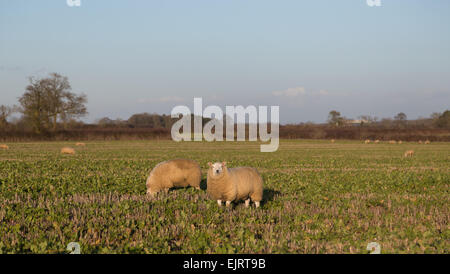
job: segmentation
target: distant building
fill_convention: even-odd
[[[345,120],[345,124],[347,125],[354,126],[359,126],[364,124],[371,123],[367,120],[361,119],[348,119],[350,120]]]

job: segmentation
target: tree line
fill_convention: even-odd
[[[106,117],[99,119],[94,124],[86,124],[79,120],[88,114],[87,109],[87,95],[73,93],[68,78],[57,73],[51,73],[48,77],[40,78],[29,77],[29,84],[25,87],[25,91],[22,96],[18,98],[19,105],[10,106],[0,105],[0,131],[5,132],[11,131],[20,132],[33,132],[33,134],[46,134],[63,130],[124,129],[130,130],[137,129],[157,129],[167,132],[177,120],[168,115],[161,115],[154,113],[142,113],[134,114],[126,120],[118,119],[113,119]],[[291,130],[296,126],[303,128],[309,125],[314,125],[314,130],[318,127],[345,128],[351,127],[389,129],[411,129],[415,128],[428,129],[432,128],[441,129],[450,129],[450,110],[440,113],[434,113],[428,118],[408,120],[406,114],[401,112],[392,118],[385,118],[381,119],[368,115],[360,115],[357,120],[344,117],[338,110],[331,110],[328,116],[327,124],[301,123],[294,125],[287,125],[280,129],[281,136],[283,128]],[[14,113],[21,113],[20,117],[11,118]],[[210,119],[202,119],[205,124]]]

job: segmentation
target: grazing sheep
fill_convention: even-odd
[[[375,140],[374,143],[378,144],[380,141],[381,140]]]
[[[67,147],[63,147],[61,150],[61,154],[75,154],[75,150],[73,148]]]
[[[409,150],[404,153],[404,157],[412,157],[414,155],[414,151],[413,150]]]
[[[75,144],[77,145],[75,146],[86,146],[86,144],[81,142],[79,142]]]
[[[371,142],[368,138],[366,141],[365,139],[365,144],[369,144]]]
[[[199,164],[193,160],[181,159],[177,159],[173,160],[165,161],[158,164],[152,169],[146,182],[147,194],[153,196],[163,189],[166,193],[170,188],[177,187],[184,187],[191,186],[200,189],[201,175],[201,170]]]
[[[422,140],[419,140],[418,143],[421,144],[422,144]]]
[[[391,140],[390,139],[389,144],[395,144],[398,143],[394,140]]]
[[[425,144],[430,144],[430,142],[431,141],[427,140],[426,139]]]
[[[0,144],[0,149],[3,149],[8,150],[9,148],[10,147],[5,144]]]
[[[335,143],[335,139],[331,139],[331,143]]]
[[[400,140],[396,143],[401,144],[402,144],[402,141]]]
[[[245,167],[241,167],[228,169],[225,162],[220,163],[208,163],[209,167],[207,175],[207,192],[213,199],[217,200],[218,205],[222,206],[222,201],[226,201],[227,208],[231,203],[233,201],[245,200],[245,205],[247,208],[250,204],[250,200],[254,202],[256,208],[258,208],[263,197],[263,181],[257,170],[255,168]]]

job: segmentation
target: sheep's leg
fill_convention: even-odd
[[[246,208],[249,207],[250,201],[250,199],[246,199],[248,200],[245,200],[245,206]]]
[[[217,200],[217,203],[220,208],[222,205],[222,200]]]
[[[226,201],[226,207],[229,207],[231,203],[231,201]]]
[[[165,195],[166,194],[169,192],[169,188],[164,188]]]
[[[258,201],[253,202],[255,203],[255,207],[258,208],[260,206],[260,202]]]

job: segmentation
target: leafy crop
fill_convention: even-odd
[[[352,141],[339,141],[334,144],[324,141],[282,141],[279,150],[273,153],[259,153],[259,143],[251,142],[186,142],[154,141],[87,142],[86,147],[76,147],[76,155],[60,155],[61,147],[75,145],[69,142],[11,143],[8,150],[0,150],[0,253],[65,253],[68,242],[80,242],[82,253],[367,253],[366,247],[369,242],[376,241],[381,245],[382,253],[449,253],[450,239],[449,219],[450,147],[449,143],[434,143],[427,145],[406,142],[401,145],[377,144],[366,145]],[[208,161],[227,161],[229,166],[252,166],[258,168],[263,177],[265,186],[264,199],[261,209],[245,208],[241,202],[230,208],[218,208],[216,202],[208,198],[205,190],[207,165]],[[174,158],[188,158],[198,161],[203,169],[202,191],[191,188],[171,190],[168,194],[162,193],[153,199],[145,196],[145,181],[152,167],[162,161]],[[404,151],[414,149],[416,154],[411,158],[402,158]]]

